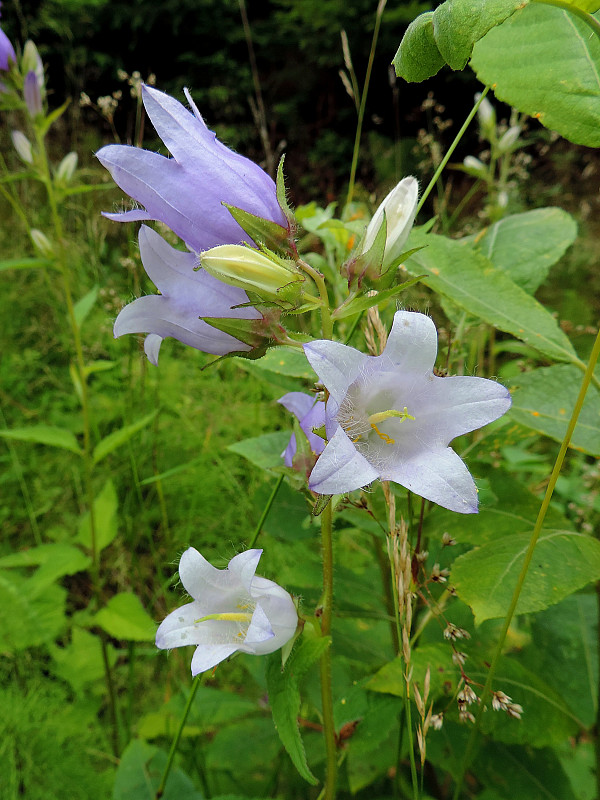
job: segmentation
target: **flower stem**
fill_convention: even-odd
[[[315,269],[306,262],[301,259],[297,262],[299,267],[311,277],[315,283],[318,289],[320,298],[320,308],[322,327],[322,336],[326,339],[332,339],[333,333],[333,325],[328,294],[325,279],[322,273]]]
[[[323,793],[323,800],[334,800],[336,793],[337,761],[337,750],[333,711],[331,663],[331,649],[329,646],[321,656],[320,663],[321,694],[322,700],[323,725],[326,753],[326,775]],[[321,600],[321,636],[327,636],[331,634],[333,596],[333,575],[332,504],[330,501],[321,514],[321,536],[323,556],[323,594]]]
[[[381,21],[387,0],[379,0],[376,13],[375,23],[363,89],[361,95],[353,153],[349,183],[345,206],[346,209],[351,202],[353,197],[360,146],[362,127],[372,68],[380,29]]]
[[[172,742],[165,767],[158,787],[155,794],[155,800],[159,800],[163,796],[167,780],[172,767],[173,761],[190,711],[199,686],[200,686],[203,676],[207,673],[203,673],[195,676],[193,680],[184,711],[178,729]]]
[[[481,697],[477,716],[466,747],[460,774],[455,787],[453,800],[459,800],[465,774],[471,762],[474,748],[486,702],[489,697],[495,673],[509,628],[512,621],[534,552],[564,460],[567,450],[593,376],[594,369],[600,355],[600,331],[599,329],[587,366],[586,370],[567,430],[560,447],[540,509],[518,579],[497,645],[490,665],[486,682]]]
[[[278,479],[264,508],[260,518],[257,524],[247,549],[253,549],[267,517],[281,485],[283,481],[284,476],[282,473],[278,478]]]
[[[489,87],[485,87],[479,99],[475,104],[440,163],[419,201],[416,211],[417,216],[429,194],[437,182],[441,174],[461,139],[477,112],[483,100],[489,91]]]

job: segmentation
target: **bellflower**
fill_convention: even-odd
[[[418,182],[414,177],[410,176],[401,180],[388,194],[379,206],[367,227],[362,249],[363,253],[367,252],[373,244],[383,222],[385,211],[386,225],[386,240],[383,263],[389,265],[401,255],[409,235],[415,218],[418,195]]]
[[[138,220],[160,220],[180,236],[190,249],[198,253],[219,245],[252,241],[222,203],[226,203],[287,228],[287,221],[277,202],[275,183],[258,165],[224,146],[207,127],[186,90],[186,95],[194,113],[189,112],[176,99],[145,85],[142,92],[145,109],[157,132],[172,155],[172,160],[156,153],[125,145],[108,145],[96,153],[100,161],[110,172],[116,183],[144,208],[105,216],[117,221]]]
[[[197,257],[192,253],[175,250],[157,233],[146,226],[142,226],[139,235],[140,252],[145,271],[162,294],[140,297],[125,307],[119,314],[114,325],[114,337],[130,333],[148,333],[144,347],[147,357],[153,364],[157,366],[160,346],[164,338],[173,337],[185,344],[207,353],[222,355],[235,351],[247,351],[252,348],[226,333],[214,328],[198,317],[249,319],[259,319],[262,315],[252,307],[236,308],[231,307],[249,302],[244,290],[224,284],[203,270],[195,271]]]
[[[511,403],[508,391],[498,383],[482,378],[465,376],[439,377],[432,372],[437,352],[436,329],[431,319],[421,313],[397,311],[384,352],[379,357],[368,356],[350,347],[325,339],[304,344],[307,359],[329,392],[326,410],[328,443],[310,475],[309,486],[313,491],[323,494],[336,494],[352,491],[377,479],[394,481],[421,496],[451,510],[463,513],[477,513],[477,488],[465,464],[448,445],[456,437],[486,425],[506,412]]]
[[[258,655],[268,654],[282,647],[295,633],[298,622],[297,612],[291,596],[275,582],[254,575],[263,550],[255,549],[246,551],[232,558],[225,570],[214,568],[195,548],[190,548],[182,554],[179,566],[181,582],[193,601],[172,612],[162,623],[156,632],[156,646],[162,650],[189,645],[197,646],[190,665],[193,676],[213,667],[237,651]]]
[[[40,85],[38,81],[38,76],[34,70],[29,70],[26,75],[24,81],[24,97],[28,112],[32,118],[43,112],[42,99]]]
[[[8,71],[10,68],[10,62],[16,65],[16,54],[13,46],[8,37],[0,27],[0,71]],[[0,7],[2,5],[0,1]]]
[[[314,399],[315,397],[302,392],[290,392],[280,398],[277,402],[284,406],[287,410],[294,414],[299,421],[300,427],[307,437],[312,451],[318,455],[325,449],[325,440],[313,432],[313,428],[317,429],[325,426],[325,402]],[[285,466],[292,467],[297,448],[296,435],[293,433],[283,455]]]

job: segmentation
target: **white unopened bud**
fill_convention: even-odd
[[[31,164],[33,161],[32,145],[28,138],[20,131],[16,130],[11,131],[11,138],[15,149],[20,158],[26,163]]]
[[[40,254],[46,257],[53,257],[54,253],[54,249],[52,244],[46,235],[38,229],[30,229],[30,234],[33,245]]]
[[[56,179],[66,182],[69,182],[73,176],[78,162],[78,157],[77,153],[72,151],[63,158],[57,168],[56,173]]]
[[[418,195],[418,182],[415,177],[410,176],[401,180],[388,194],[379,206],[367,227],[362,252],[366,253],[372,246],[383,223],[385,211],[386,229],[386,240],[384,256],[384,264],[390,264],[402,254],[404,245],[407,240],[415,218]]]
[[[25,75],[30,71],[35,72],[40,91],[42,91],[44,84],[44,70],[42,61],[36,46],[33,41],[29,40],[24,45],[21,67],[22,71]]]
[[[474,156],[468,154],[463,161],[463,165],[467,171],[478,176],[483,177],[487,175],[487,169],[484,163]]]
[[[500,139],[498,143],[498,149],[501,153],[505,153],[509,151],[518,139],[521,132],[520,126],[514,125],[507,130]]]
[[[496,126],[496,113],[494,108],[487,98],[484,98],[479,107],[477,112],[479,121],[482,128],[486,133]],[[476,93],[475,98],[476,103],[481,97],[481,93]]]

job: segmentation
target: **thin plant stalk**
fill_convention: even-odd
[[[267,517],[270,511],[274,501],[284,479],[284,474],[281,474],[278,479],[265,506],[248,545],[248,549],[253,549]]]
[[[486,682],[481,697],[476,719],[465,750],[461,771],[454,790],[453,800],[459,800],[465,774],[471,762],[474,748],[486,702],[489,697],[495,673],[509,628],[513,618],[534,552],[567,451],[590,384],[596,364],[600,355],[600,331],[599,329],[587,366],[577,399],[564,437],[554,464],[540,509],[518,579],[497,645],[490,665]]]
[[[323,800],[334,800],[336,793],[337,769],[337,747],[333,711],[331,650],[329,646],[320,657],[321,696],[322,700],[323,726],[326,754],[326,776],[322,796]],[[321,536],[323,567],[323,592],[321,600],[321,633],[323,637],[331,635],[333,602],[333,577],[332,504],[330,500],[321,515]]]
[[[388,0],[379,0],[375,18],[375,23],[363,89],[361,94],[351,168],[349,183],[345,206],[347,208],[351,202],[353,197],[360,146],[365,109],[372,69],[382,17],[387,1]]]
[[[445,167],[474,117],[488,92],[490,87],[485,87],[480,96],[461,127],[437,168],[430,182],[423,193],[417,206],[416,215],[419,213],[431,191],[435,186]]]
[[[203,678],[207,673],[202,673],[194,677],[181,720],[171,745],[164,770],[158,787],[154,796],[155,800],[160,800],[164,793],[166,785],[186,722],[198,689],[201,683]]]

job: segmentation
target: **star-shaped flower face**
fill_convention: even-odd
[[[314,341],[303,346],[309,362],[330,394],[326,411],[328,444],[311,473],[309,485],[313,491],[323,494],[345,493],[364,486],[377,479],[394,481],[425,498],[454,511],[471,514],[477,512],[477,492],[474,482],[463,461],[448,445],[456,437],[479,428],[505,414],[511,403],[508,391],[498,383],[483,378],[460,376],[442,378],[432,374],[437,351],[437,334],[433,321],[421,313],[398,311],[386,346],[381,356],[373,357],[341,344],[325,340]]]
[[[105,216],[117,221],[162,220],[196,253],[222,244],[251,243],[249,237],[234,219],[223,203],[235,206],[287,228],[287,221],[277,202],[275,183],[259,166],[224,146],[208,128],[188,95],[194,113],[189,112],[175,99],[151,87],[143,87],[143,100],[146,111],[156,130],[172,155],[172,160],[156,153],[125,145],[110,145],[102,148],[97,154],[99,161],[110,171],[115,182],[144,208]]]
[[[298,621],[296,608],[290,595],[274,582],[254,575],[263,550],[248,550],[234,557],[223,571],[215,568],[194,548],[189,548],[181,557],[179,568],[181,583],[194,600],[174,611],[161,623],[156,635],[156,646],[163,650],[188,645],[197,645],[191,664],[192,675],[207,671],[237,651],[258,655],[268,654],[282,647],[295,633]]]
[[[163,338],[173,337],[185,344],[207,353],[222,355],[235,351],[249,351],[250,347],[228,334],[211,326],[198,317],[217,318],[260,319],[260,313],[252,307],[232,308],[249,301],[243,290],[223,283],[203,270],[194,271],[198,259],[192,253],[175,250],[158,234],[147,226],[142,226],[139,235],[140,252],[145,271],[162,294],[139,297],[124,308],[117,317],[114,327],[115,338],[130,333],[148,333],[145,343],[145,351],[149,360],[156,365]]]

